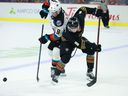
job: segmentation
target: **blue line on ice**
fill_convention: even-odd
[[[15,66],[3,68],[0,69],[0,72],[7,71],[14,70],[26,67],[28,67],[32,66],[37,65],[37,62],[33,62],[33,63],[26,64]],[[111,48],[103,49],[102,52],[106,52],[115,50],[119,49],[126,48],[128,47],[128,45],[123,45],[121,46],[113,47]],[[40,64],[46,64],[50,62],[50,60],[43,60],[45,61],[41,61]],[[78,54],[75,56],[78,57],[82,56],[82,53]],[[83,53],[83,55],[84,55],[84,54]]]

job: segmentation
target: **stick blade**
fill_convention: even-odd
[[[38,82],[39,82],[39,78],[38,75],[36,79],[37,81]]]
[[[96,82],[96,78],[93,79],[93,80],[88,83],[87,84],[88,88],[89,87],[93,86]]]

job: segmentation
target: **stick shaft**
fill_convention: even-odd
[[[97,77],[98,65],[98,50],[96,53],[96,63],[95,76],[97,82]],[[99,43],[100,31],[100,16],[99,18],[98,23],[98,27],[97,40],[97,46]]]
[[[37,73],[36,78],[38,82],[39,80],[39,72],[40,64],[41,54],[42,48],[42,44],[40,42],[39,54],[38,60]],[[43,36],[44,24],[42,25],[41,36]]]

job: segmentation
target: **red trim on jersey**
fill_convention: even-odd
[[[55,41],[56,40],[54,36],[54,34],[50,34],[49,37],[50,35],[50,40],[53,41]]]
[[[54,62],[53,60],[52,65],[55,66],[56,66],[58,62]]]

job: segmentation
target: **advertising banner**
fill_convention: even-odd
[[[0,13],[1,11],[0,17],[0,21],[6,21],[23,22],[46,22],[47,24],[48,20],[49,19],[43,20],[42,20],[39,14],[39,12],[41,9],[41,3],[0,3]],[[110,14],[110,25],[113,26],[128,26],[128,18],[127,20],[128,14],[128,6],[122,6],[108,5],[109,10]],[[98,6],[97,5],[93,5],[77,4],[70,4],[70,7],[69,4],[62,4],[62,6],[65,11],[67,16],[71,17],[76,11],[76,10],[82,6],[93,7],[93,8]],[[86,18],[86,23],[90,25],[96,25],[97,21],[97,17],[96,17],[93,15],[87,15]]]

